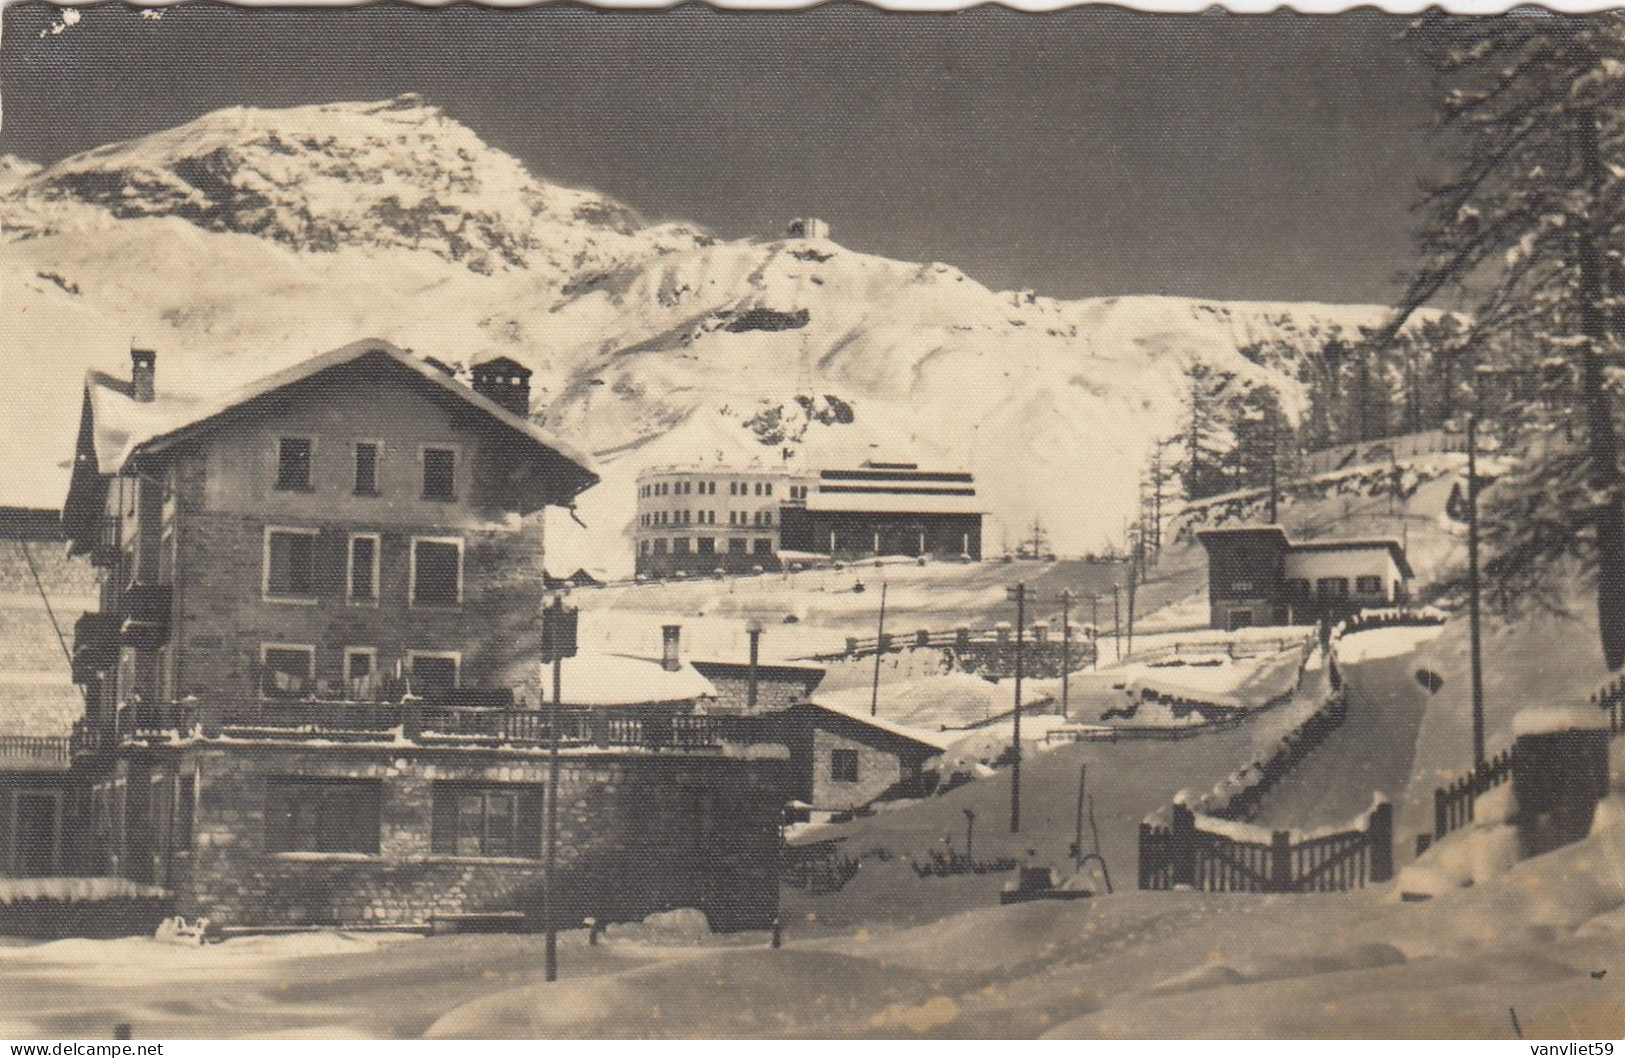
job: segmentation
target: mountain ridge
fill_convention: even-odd
[[[605,482],[581,498],[589,535],[567,527],[549,539],[559,563],[627,569],[636,472],[653,462],[781,461],[804,467],[883,454],[971,468],[997,524],[1017,527],[1043,516],[1063,551],[1094,550],[1120,539],[1152,443],[1180,429],[1188,366],[1199,360],[1279,390],[1290,411],[1304,399],[1296,379],[1247,359],[1240,350],[1263,340],[1312,356],[1329,335],[1381,323],[1387,308],[1125,296],[1063,301],[1028,291],[993,291],[948,263],[899,261],[851,250],[830,239],[768,235],[725,242],[684,223],[649,225],[615,199],[542,181],[419,98],[215,113],[182,126],[36,168],[18,161],[0,186],[4,255],[0,265],[11,394],[37,411],[0,442],[0,457],[23,470],[7,502],[41,502],[64,484],[82,370],[126,371],[129,342],[160,349],[160,384],[213,391],[366,336],[462,363],[508,354],[534,369],[533,406],[551,428],[605,457]]]

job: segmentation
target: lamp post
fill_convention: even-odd
[[[746,629],[749,639],[749,661],[747,691],[747,711],[754,713],[758,702],[758,671],[760,638],[764,629],[763,622],[755,617],[746,621]]]

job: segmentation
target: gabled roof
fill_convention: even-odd
[[[1415,577],[1400,540],[1389,538],[1321,540],[1291,543],[1291,552],[1326,552],[1372,550],[1387,550],[1403,577],[1410,579]]]
[[[941,735],[908,727],[877,717],[851,711],[833,705],[808,702],[793,706],[791,710],[801,710],[822,714],[814,720],[833,721],[849,728],[866,728],[882,741],[910,743],[937,753],[945,751],[949,742]]]
[[[577,492],[596,482],[598,477],[591,457],[451,378],[426,361],[379,339],[366,339],[322,354],[261,378],[224,396],[203,402],[163,396],[146,404],[132,400],[128,385],[94,371],[86,387],[96,395],[96,447],[100,473],[115,473],[137,455],[160,451],[213,426],[223,416],[251,402],[330,369],[371,356],[386,358],[514,431],[578,466],[583,482]],[[115,406],[123,406],[104,430],[100,417]]]
[[[1290,542],[1285,531],[1278,525],[1265,525],[1263,526],[1240,526],[1218,527],[1199,530],[1196,534],[1197,540],[1205,545],[1209,539],[1215,539],[1254,536],[1255,537],[1275,537],[1282,546],[1290,546]]]
[[[801,684],[810,691],[820,683],[827,672],[822,667],[759,663],[756,667],[757,679],[764,681]],[[709,679],[748,679],[751,666],[744,662],[696,660],[691,663],[699,673]]]

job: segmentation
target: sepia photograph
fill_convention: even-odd
[[[374,4],[322,7],[16,1],[0,8],[0,1029],[13,1054],[162,1055],[162,1050],[47,1050],[66,1041],[358,1040],[1488,1040],[1535,1054],[1608,1055],[1625,1028],[1625,20],[1613,12],[1165,14],[1104,5],[899,12],[846,1],[793,10]]]

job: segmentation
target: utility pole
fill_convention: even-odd
[[[1080,869],[1084,853],[1082,844],[1087,772],[1087,762],[1080,765],[1080,777],[1078,789],[1076,816],[1075,839],[1072,850],[1075,869]]]
[[[542,614],[542,657],[552,663],[552,707],[549,725],[550,747],[545,819],[545,862],[542,895],[543,920],[546,928],[545,979],[549,982],[557,981],[557,909],[554,905],[557,896],[556,873],[558,835],[557,820],[562,712],[562,659],[577,654],[578,610],[564,607],[563,594],[557,594],[550,607],[544,607]]]
[[[1136,593],[1137,587],[1136,568],[1131,564],[1129,572],[1127,599],[1127,653],[1132,656]]]
[[[1090,637],[1093,650],[1092,668],[1098,671],[1098,661],[1100,649],[1098,643],[1100,636],[1098,610],[1098,606],[1101,595],[1097,592],[1091,596],[1091,610]]]
[[[1007,590],[1007,595],[1016,602],[1017,607],[1012,750],[1013,754],[1011,798],[1011,833],[1020,833],[1020,795],[1022,750],[1020,737],[1022,704],[1022,686],[1024,667],[1024,642],[1025,604],[1029,593],[1024,583],[1020,583]]]
[[[1279,494],[1278,461],[1279,439],[1278,434],[1278,421],[1276,415],[1266,412],[1269,427],[1268,432],[1269,443],[1268,460],[1269,488],[1267,514],[1268,523],[1273,525],[1278,523]]]
[[[871,716],[878,716],[878,691],[880,679],[880,669],[882,656],[884,652],[884,625],[887,591],[888,585],[883,581],[877,632],[875,663],[873,675],[871,707]]]
[[[1117,661],[1121,661],[1123,656],[1122,645],[1121,604],[1121,585],[1114,582],[1113,587],[1114,611],[1114,650]]]
[[[1059,598],[1062,604],[1063,632],[1062,683],[1061,715],[1064,720],[1069,717],[1069,694],[1070,648],[1072,633],[1072,625],[1069,617],[1071,604],[1076,595],[1069,589],[1061,591]]]
[[[1467,419],[1468,489],[1468,549],[1470,604],[1470,646],[1473,746],[1475,773],[1486,767],[1484,706],[1482,674],[1480,607],[1480,579],[1478,525],[1478,478],[1476,472],[1476,440],[1477,414],[1471,414]]]

